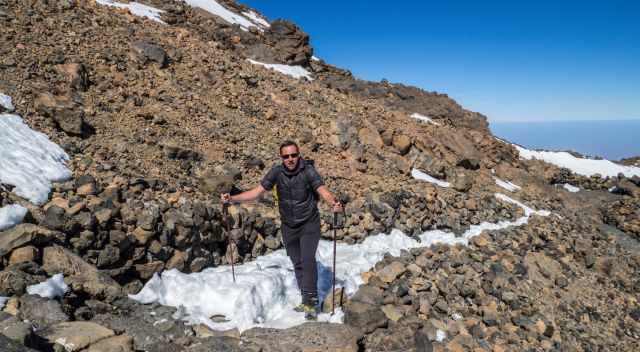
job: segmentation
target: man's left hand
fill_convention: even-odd
[[[332,212],[336,213],[343,212],[343,208],[341,203],[339,201],[335,201],[337,202],[334,202],[332,208]]]

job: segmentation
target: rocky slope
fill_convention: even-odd
[[[163,24],[92,1],[0,0],[0,92],[12,96],[18,112],[32,128],[43,132],[67,151],[74,179],[55,185],[48,203],[38,207],[13,194],[10,186],[0,188],[0,205],[19,203],[30,209],[25,223],[0,233],[0,296],[11,296],[0,318],[3,333],[21,345],[0,341],[7,348],[49,350],[64,346],[60,339],[84,339],[66,350],[109,351],[219,350],[290,351],[299,348],[348,351],[515,350],[636,350],[640,333],[637,274],[640,263],[637,240],[640,236],[640,190],[637,178],[580,176],[544,162],[520,160],[517,149],[490,136],[485,116],[465,110],[447,96],[397,84],[359,81],[348,72],[313,59],[307,34],[289,21],[273,21],[269,27],[242,28],[199,8],[172,1],[145,1],[162,11]],[[469,247],[436,247],[387,258],[366,275],[368,282],[346,305],[346,325],[313,324],[280,331],[260,330],[220,333],[176,321],[173,308],[143,306],[127,299],[126,293],[136,293],[153,274],[172,267],[190,273],[233,261],[246,261],[280,248],[279,220],[270,195],[255,204],[231,208],[233,231],[225,233],[218,196],[221,191],[246,189],[256,184],[267,168],[278,161],[277,146],[288,137],[298,141],[306,158],[314,159],[326,181],[346,204],[346,216],[338,232],[339,240],[350,244],[395,227],[414,236],[426,230],[441,229],[460,233],[479,222],[515,219],[522,210],[493,196],[505,190],[496,185],[495,176],[522,186],[516,197],[533,208],[551,210],[554,215],[517,228],[485,233]],[[61,271],[72,290],[59,301],[26,294],[27,287]],[[262,62],[304,66],[313,75],[313,81],[293,78],[248,62],[248,58]],[[451,183],[450,189],[413,179],[414,168]],[[567,182],[586,190],[574,194],[555,186]],[[230,1],[219,2],[237,13],[251,10]],[[410,117],[415,112],[431,118],[438,124],[426,123]],[[324,233],[330,237],[328,216],[323,223]]]

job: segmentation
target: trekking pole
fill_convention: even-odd
[[[227,203],[223,203],[223,220],[226,231],[231,244],[233,244],[233,248],[231,248],[230,253],[230,259],[232,271],[233,280],[234,284],[236,282],[234,266],[233,249],[237,247],[233,238],[232,239],[231,231],[228,220],[228,210],[229,204]]]
[[[335,289],[336,267],[336,232],[338,212],[334,212],[333,215],[333,266],[332,289],[332,311],[331,315],[334,315],[335,309]]]

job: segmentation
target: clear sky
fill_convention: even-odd
[[[520,1],[440,0],[436,1],[326,0],[315,1],[285,0],[239,0],[264,14],[271,20],[283,18],[292,20],[310,35],[315,54],[329,63],[350,70],[358,78],[377,81],[382,78],[448,94],[466,108],[483,113],[492,121],[540,121],[565,120],[640,119],[640,0],[564,1]]]

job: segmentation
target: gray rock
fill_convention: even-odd
[[[26,347],[18,342],[14,341],[7,337],[1,334],[0,335],[0,351],[5,352],[35,352],[37,351]]]
[[[46,279],[46,275],[34,275],[23,270],[24,264],[30,264],[37,265],[34,263],[22,263],[13,265],[0,272],[0,296],[23,295],[26,291],[26,287],[43,281]]]
[[[61,231],[65,229],[66,219],[66,211],[62,208],[54,205],[49,207],[46,211],[44,220],[41,225],[50,229],[55,230]]]
[[[14,316],[4,312],[0,312],[0,334],[1,334],[11,339],[24,345],[30,340],[33,332],[31,324],[23,321]]]
[[[198,342],[190,346],[186,351],[191,352],[208,352],[212,351],[227,352],[242,352],[247,351],[247,349],[239,345],[240,340],[232,337],[224,336],[214,336],[200,339],[199,338]]]
[[[372,286],[366,285],[362,285],[358,290],[351,298],[350,301],[359,302],[374,305],[381,305],[383,301],[383,291],[379,288]]]
[[[115,331],[124,331],[133,338],[135,350],[156,351],[158,346],[165,345],[177,339],[195,335],[192,328],[186,325],[181,321],[177,321],[172,317],[176,310],[175,308],[156,305],[143,305],[128,299],[122,299],[114,302],[119,309],[118,314],[99,314],[94,317],[93,321]]]
[[[20,299],[20,303],[19,318],[31,321],[42,327],[61,322],[69,321],[69,317],[63,312],[61,305],[58,301],[53,300],[34,295],[23,295]]]
[[[360,330],[352,327],[339,324],[319,323],[306,323],[302,325],[287,329],[276,329],[254,328],[243,332],[241,338],[243,346],[249,350],[268,352],[313,351],[325,351],[358,352],[358,346],[357,342],[361,335]]]
[[[157,62],[160,66],[162,68],[166,67],[168,63],[168,57],[165,51],[161,46],[145,41],[137,41],[132,44],[132,49],[144,62],[149,61]]]
[[[387,326],[387,319],[384,313],[379,306],[355,301],[350,301],[345,307],[344,313],[345,315],[344,320],[345,324],[355,327],[361,330],[365,333],[372,333],[376,328]]]

